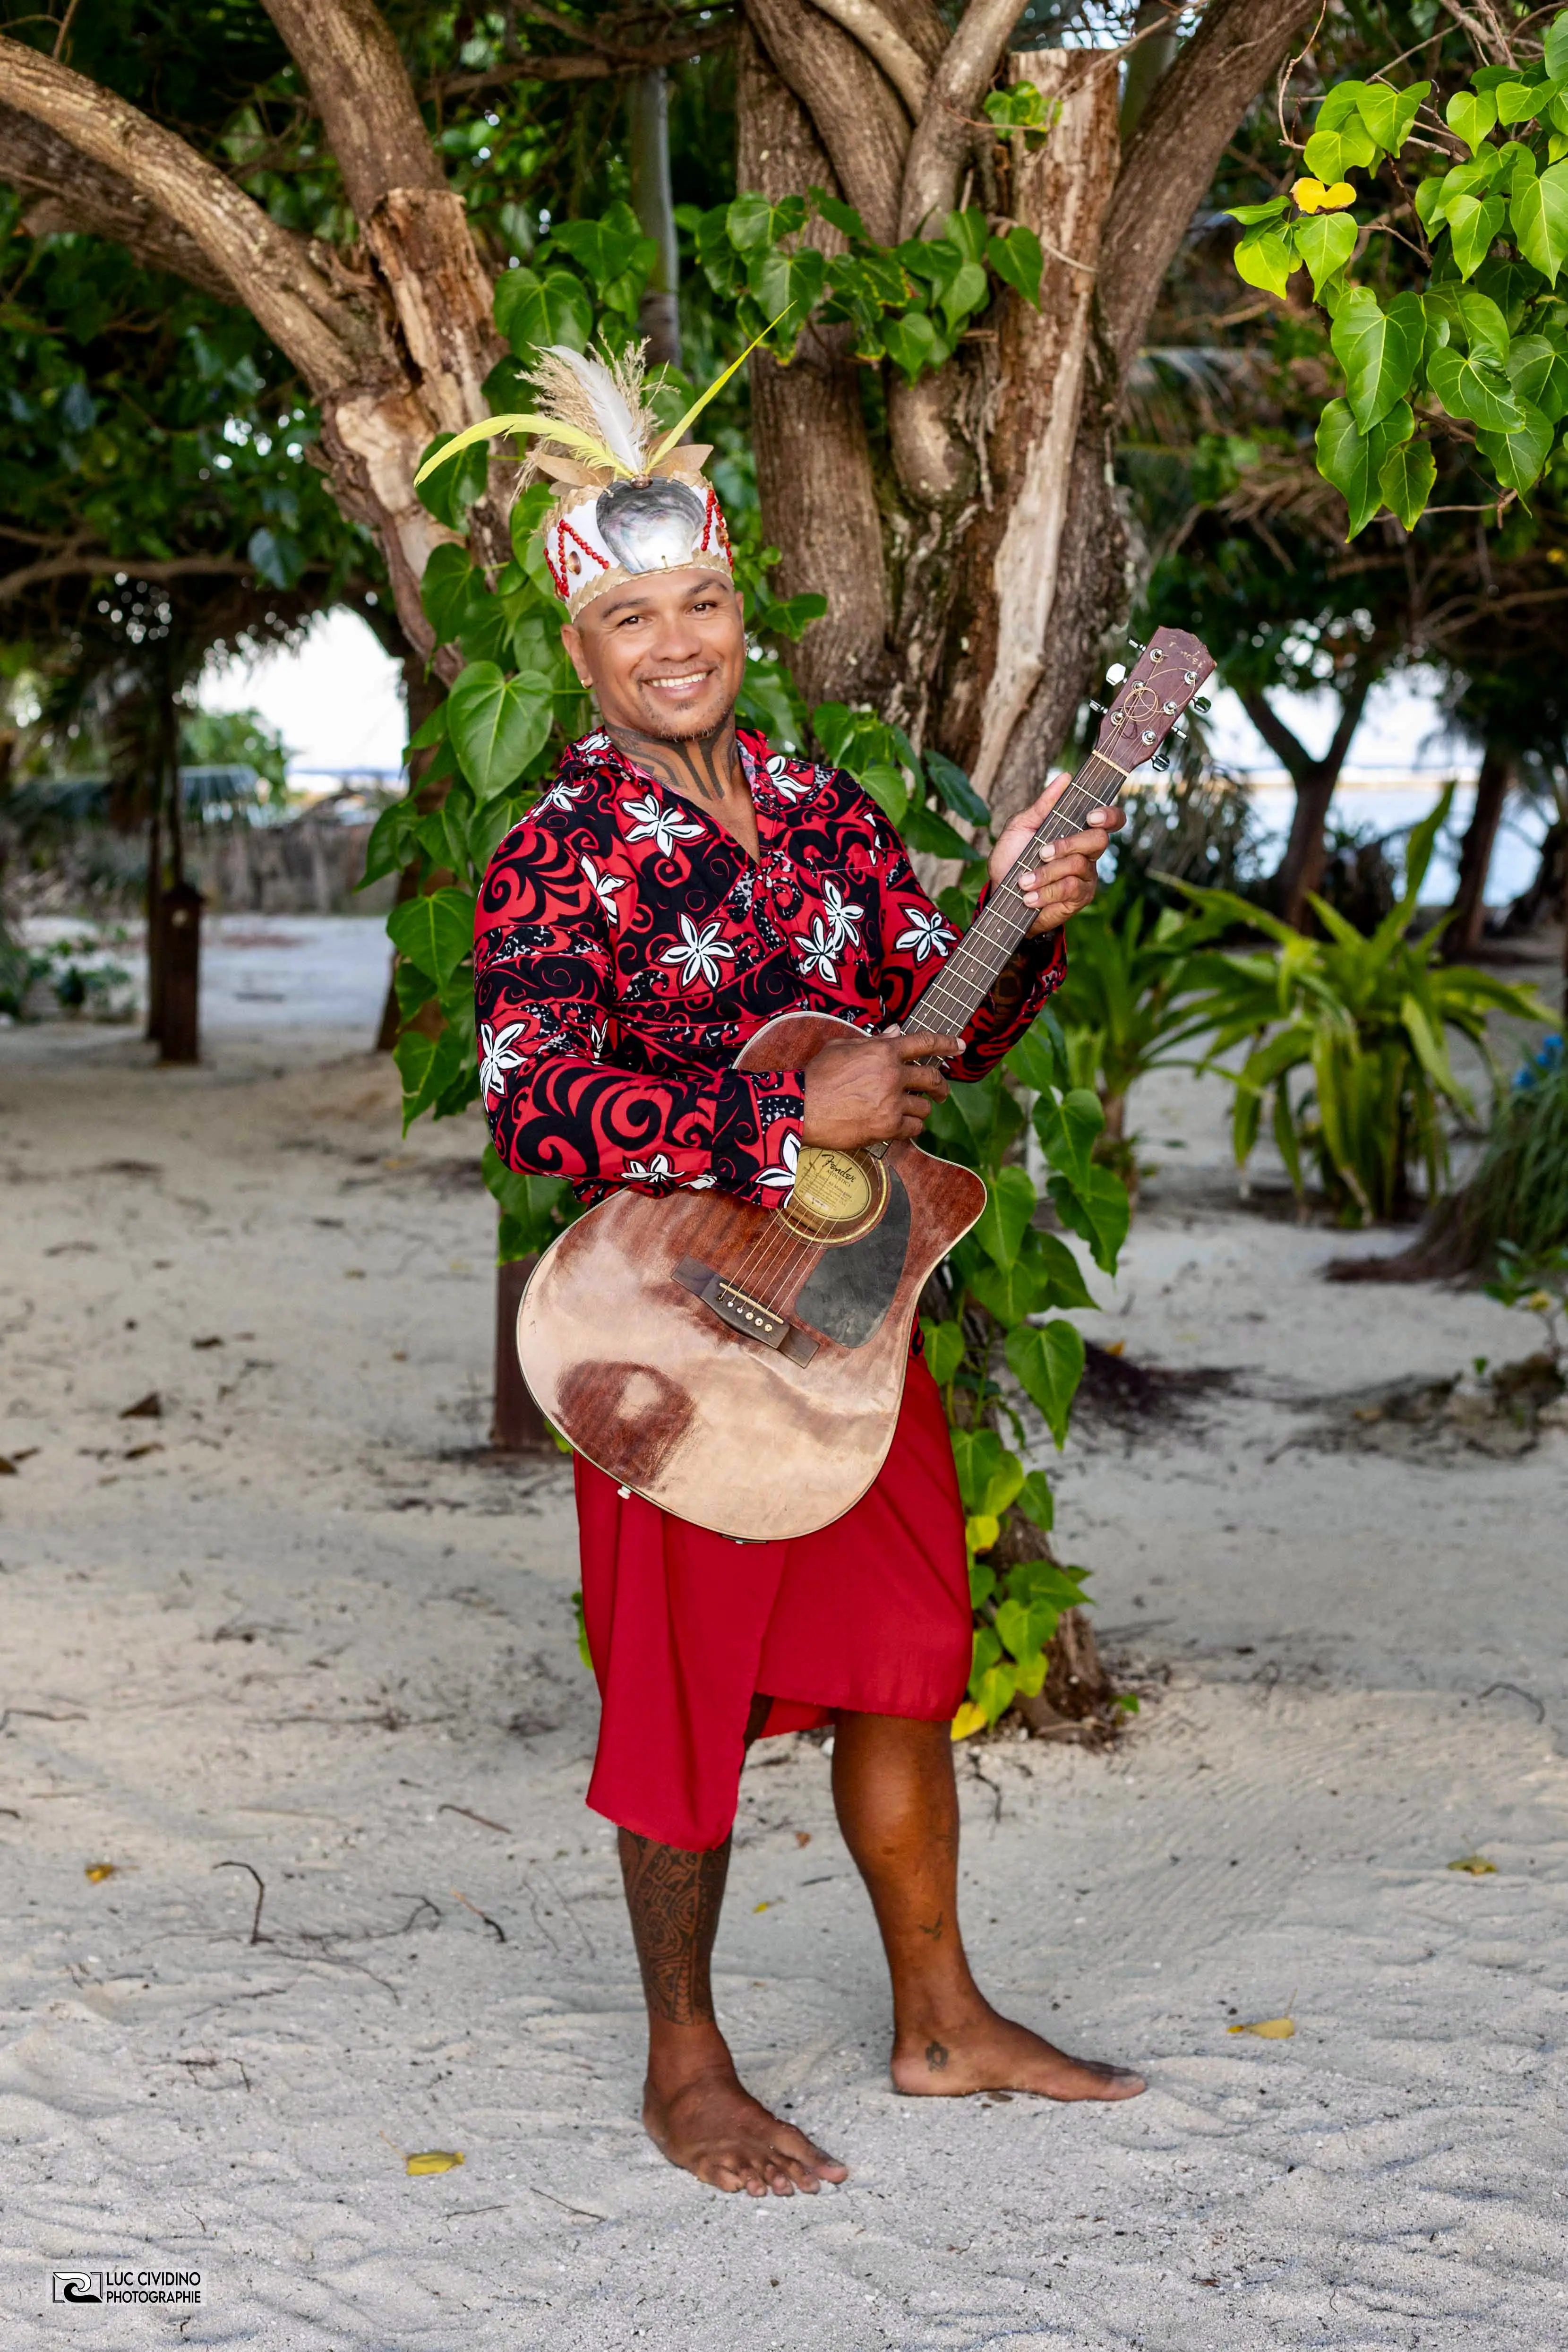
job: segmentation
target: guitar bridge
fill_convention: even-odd
[[[674,1268],[674,1280],[711,1308],[729,1328],[800,1365],[809,1362],[818,1350],[818,1343],[797,1326],[748,1296],[744,1290],[700,1262],[687,1256]]]

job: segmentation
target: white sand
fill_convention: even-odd
[[[387,1067],[350,1053],[352,1031],[300,1027],[235,986],[203,1071],[154,1073],[129,1036],[50,1028],[0,1037],[0,1454],[32,1453],[0,1486],[0,1835],[6,1927],[0,1950],[0,2335],[6,2347],[233,2343],[282,2352],[633,2346],[816,2352],[1425,2346],[1513,2352],[1568,2338],[1561,2077],[1568,1865],[1565,1438],[1520,1461],[1438,1469],[1303,1450],[1291,1397],[1527,1351],[1531,1327],[1474,1297],[1323,1287],[1312,1268],[1342,1244],[1227,1206],[1218,1097],[1165,1080],[1143,1123],[1191,1144],[1151,1197],[1103,1330],[1145,1360],[1247,1366],[1246,1388],[1185,1430],[1074,1443],[1061,1475],[1061,1549],[1091,1568],[1111,1649],[1135,1653],[1159,1694],[1111,1759],[1029,1745],[965,1751],[967,1932],[988,1986],[1072,2046],[1146,2065],[1149,2095],[1114,2109],[896,2100],[886,2083],[887,1994],[867,1907],[833,1827],[823,1759],[809,1743],[774,1743],[747,1776],[719,1959],[720,2002],[747,2078],[853,2165],[841,2191],[760,2208],[703,2189],[654,2158],[636,2126],[640,2009],[608,1829],[581,1805],[594,1718],[567,1606],[576,1570],[568,1477],[486,1463],[492,1209],[472,1179],[472,1125],[397,1137]],[[52,2266],[202,2265],[209,2304],[189,2318],[50,2307]],[[373,1003],[376,951],[369,932],[329,954]],[[398,2150],[461,2148],[463,2170],[408,2179]],[[1291,2005],[1300,2030],[1288,2042],[1227,2034]],[[1479,1847],[1498,1874],[1472,1879],[1443,1865]],[[119,1417],[156,1387],[162,1420]]]

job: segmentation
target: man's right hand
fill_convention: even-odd
[[[949,1087],[940,1065],[963,1052],[961,1039],[917,1032],[893,1037],[846,1038],[831,1043],[805,1066],[804,1143],[853,1150],[873,1141],[917,1138],[934,1101],[945,1099]]]

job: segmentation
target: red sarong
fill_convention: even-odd
[[[747,1718],[756,1693],[772,1699],[764,1736],[825,1723],[839,1710],[947,1721],[962,1701],[971,1664],[972,1632],[962,1510],[941,1397],[923,1360],[913,1359],[892,1448],[873,1486],[845,1515],[818,1532],[791,1541],[741,1544],[663,1512],[578,1456],[575,1465],[586,1633],[602,1700],[601,1730],[587,1803],[616,1823],[664,1844],[695,1852],[721,1844],[734,1823]]]

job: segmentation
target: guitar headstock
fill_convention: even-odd
[[[1096,733],[1096,750],[1127,773],[1152,759],[1181,715],[1186,711],[1215,668],[1214,659],[1199,639],[1185,631],[1158,628],[1121,685]]]

